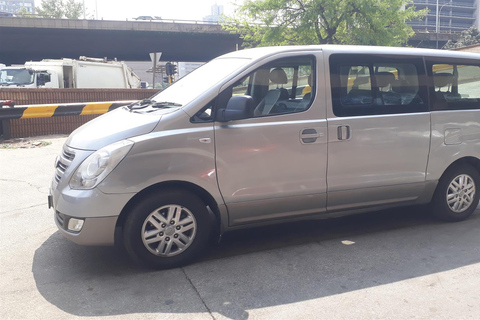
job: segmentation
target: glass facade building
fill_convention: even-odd
[[[479,27],[479,22],[480,0],[414,0],[412,1],[417,10],[428,9],[428,13],[422,20],[409,22],[415,31],[422,32],[456,33],[458,33],[473,26]],[[437,14],[437,4],[438,6],[438,17]]]
[[[35,9],[34,0],[0,0],[0,12],[3,12],[15,14],[19,12],[22,8],[25,8],[26,12],[30,14],[34,14],[35,13]]]

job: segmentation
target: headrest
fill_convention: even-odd
[[[378,87],[385,87],[389,85],[394,83],[395,79],[395,75],[393,73],[389,72],[379,72],[375,74],[375,76],[376,82]]]
[[[453,75],[449,73],[435,73],[433,76],[434,83],[435,87],[444,87],[449,85],[453,83]]]
[[[397,93],[416,93],[416,88],[411,86],[407,80],[399,79],[397,79],[392,85],[392,91],[396,92]]]
[[[279,100],[287,100],[289,97],[288,90],[284,88],[280,88],[279,91],[280,89],[280,95]]]
[[[310,74],[308,77],[308,84],[311,88],[312,87],[313,79],[313,74]]]
[[[270,76],[269,77],[271,82],[275,84],[287,84],[288,82],[287,76],[284,70],[280,68],[275,68],[270,72]]]
[[[268,69],[259,69],[256,73],[255,77],[253,78],[254,82],[253,85],[268,85],[269,78],[270,74],[270,70]]]
[[[370,77],[366,76],[361,76],[359,77],[358,77],[354,80],[353,85],[354,88],[358,88],[358,86],[366,84],[370,82]]]

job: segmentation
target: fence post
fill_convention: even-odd
[[[10,128],[10,120],[8,119],[2,119],[0,123],[0,138],[4,140],[6,140],[10,139],[11,135]]]

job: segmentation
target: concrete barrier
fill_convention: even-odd
[[[102,102],[73,103],[63,104],[22,105],[11,108],[0,108],[0,120],[15,119],[38,118],[43,118],[55,116],[89,115],[96,114],[102,114],[122,106],[128,105],[138,100],[130,100],[126,101]]]
[[[65,133],[69,133],[81,125],[99,115],[115,109],[130,104],[138,100],[128,100],[126,101],[100,102],[57,104],[53,105],[51,104],[20,106],[0,108],[0,134],[4,139],[17,138],[21,136],[28,136],[46,134]],[[51,118],[54,117],[65,117],[60,122],[60,126],[56,126],[56,121],[42,121],[18,122],[18,120],[23,119]],[[20,124],[20,126],[11,126],[13,125]],[[83,116],[91,116],[89,117],[81,117]]]
[[[0,139],[21,138],[41,135],[58,134],[69,134],[78,127],[103,113],[112,110],[121,105],[151,97],[160,91],[151,89],[45,89],[5,88],[0,89],[0,100],[10,100],[15,102],[15,109],[7,106],[0,108]]]

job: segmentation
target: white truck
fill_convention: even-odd
[[[61,59],[45,59],[41,61],[33,61],[27,62],[23,65],[5,67],[0,70],[0,87],[44,88],[140,88],[141,84],[141,80],[124,62],[112,61],[96,58],[89,58],[81,56],[78,60],[65,58]]]

